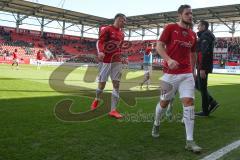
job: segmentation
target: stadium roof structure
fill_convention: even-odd
[[[17,13],[26,16],[20,17],[18,20],[16,17],[16,21],[21,21],[30,16],[37,17],[46,18],[52,20],[67,22],[74,24],[79,24],[88,26],[93,27],[98,27],[102,25],[112,23],[113,19],[110,19],[96,16],[68,10],[32,2],[20,0],[0,0],[0,10],[6,12]],[[194,19],[194,23],[202,19],[208,21],[212,24],[223,24],[228,27],[230,32],[235,33],[235,23],[240,21],[240,4],[236,4],[232,5],[228,5],[212,7],[193,9]],[[178,16],[176,11],[169,11],[171,12],[166,12],[150,14],[133,16],[127,17],[128,22],[125,28],[131,30],[144,29],[161,28],[167,23],[174,22],[178,21]]]
[[[27,1],[19,0],[0,0],[0,10],[3,11],[8,12],[17,13],[28,16],[41,17],[47,18],[48,19],[55,20],[64,21],[72,23],[82,24],[90,26],[96,26],[96,25],[108,22],[108,20],[109,19],[100,17],[82,13],[59,8],[41,4],[39,3],[35,3]]]
[[[213,23],[224,23],[236,21],[240,21],[240,4],[236,4],[232,5],[229,5],[212,7],[193,9],[194,23],[195,21],[195,23],[200,20],[206,20]],[[171,12],[167,12],[151,14],[141,15],[128,17],[128,26],[131,27],[155,27],[159,25],[161,26],[167,23],[174,22],[176,22],[178,19],[177,11],[173,11]]]

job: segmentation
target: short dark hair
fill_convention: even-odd
[[[198,22],[205,26],[206,31],[207,30],[209,26],[209,23],[208,22],[204,20],[201,20]]]
[[[125,17],[126,19],[126,16],[124,14],[120,13],[119,13],[115,15],[114,20],[115,20],[119,17]]]
[[[191,6],[186,4],[184,5],[182,5],[179,7],[177,12],[179,13],[177,14],[182,14],[184,9],[189,8],[191,8]]]

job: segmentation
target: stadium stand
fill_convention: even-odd
[[[223,37],[217,38],[217,41],[215,42],[214,57],[214,63],[215,65],[219,65],[226,66],[224,65],[231,66],[237,66],[239,65],[240,55],[240,37],[229,38]]]
[[[2,57],[9,57],[14,50],[14,48],[18,50],[19,57],[23,60],[27,62],[31,59],[36,59],[36,54],[39,50],[44,51],[44,60],[55,61],[59,61],[90,63],[97,63],[96,54],[97,56],[96,43],[97,39],[87,38],[83,38],[75,36],[64,35],[52,33],[45,33],[41,36],[39,31],[28,30],[24,29],[20,29],[20,33],[16,33],[16,28],[4,27],[0,27],[0,54]],[[230,38],[222,37],[217,39],[215,43],[214,56],[214,63],[215,67],[220,66],[228,65],[229,66],[235,66],[239,65],[240,55],[240,37]],[[156,41],[152,40],[148,40],[144,41],[128,41],[124,42],[123,47],[123,52],[128,58],[129,62],[142,62],[144,50],[147,45],[151,44],[155,45]],[[161,58],[157,55],[155,50],[153,50],[154,59],[154,63],[159,63]]]
[[[95,63],[97,62],[96,57],[97,52],[96,47],[96,39],[75,37],[66,35],[62,38],[60,34],[50,33],[45,33],[41,38],[40,33],[36,34],[38,31],[33,31],[22,29],[20,33],[16,33],[15,28],[5,27],[1,27],[0,35],[1,45],[2,50],[1,53],[5,52],[10,53],[6,55],[8,56],[12,53],[14,49],[17,49],[20,57],[24,59],[24,58],[33,59],[36,57],[36,53],[40,50],[43,50],[45,54],[45,58],[48,59],[52,56],[54,58],[49,59],[53,61],[59,59],[59,57],[63,60],[74,62],[90,62]],[[137,62],[142,61],[142,55],[144,46],[151,41],[135,41],[126,43],[131,43],[131,45],[122,51],[127,54],[130,61]],[[50,52],[50,57],[49,55],[45,52]],[[75,60],[74,57],[78,57]]]

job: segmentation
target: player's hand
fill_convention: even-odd
[[[105,56],[106,55],[102,52],[100,52],[99,51],[98,56],[99,61],[103,61],[103,59]]]
[[[204,79],[206,78],[206,74],[205,70],[200,70],[200,76],[203,80]]]
[[[194,80],[196,81],[197,79],[197,74],[195,69],[194,68],[192,72]]]
[[[193,77],[195,81],[197,80],[197,76],[195,72],[193,72]]]
[[[179,67],[179,63],[176,61],[172,59],[169,59],[167,62],[169,69],[173,70],[171,69],[177,69]]]

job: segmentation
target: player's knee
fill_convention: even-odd
[[[168,106],[169,102],[170,101],[162,100],[160,101],[160,105],[162,108],[166,108]]]
[[[105,88],[105,84],[107,83],[103,82],[100,82],[98,86],[99,89],[102,90]]]
[[[97,87],[101,90],[104,90],[105,86],[99,85],[99,87]]]
[[[113,81],[113,88],[118,89],[119,89],[119,81]]]
[[[193,98],[183,98],[182,101],[183,105],[186,106],[193,106],[194,104]]]

